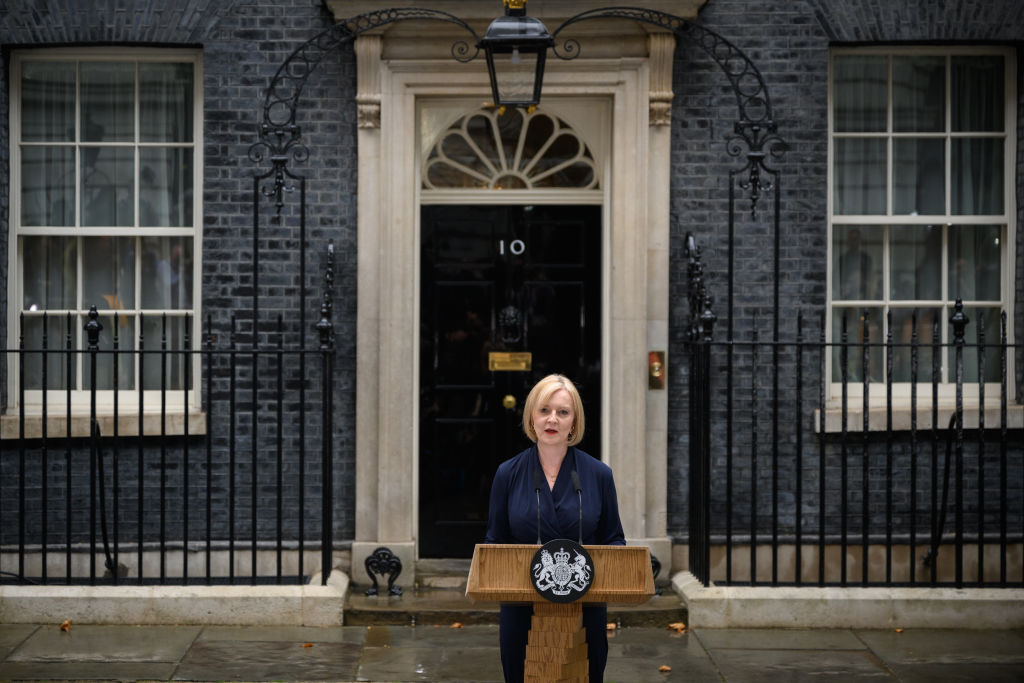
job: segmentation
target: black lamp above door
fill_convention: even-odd
[[[526,15],[525,0],[504,0],[506,14],[495,19],[477,46],[485,51],[495,107],[530,107],[539,103],[541,92],[547,50],[555,44],[542,21]]]

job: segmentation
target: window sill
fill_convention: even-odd
[[[902,405],[893,405],[892,410],[892,431],[910,431],[912,412],[909,403]],[[887,410],[883,404],[868,408],[868,432],[883,432],[887,430]],[[842,410],[841,405],[828,403],[825,410],[825,433],[832,434],[842,432]],[[859,433],[863,431],[863,407],[859,404],[847,406],[846,433]],[[985,403],[984,420],[986,430],[1001,429],[1000,407],[997,399]],[[979,424],[979,406],[976,400],[964,401],[963,411],[964,429],[977,429]],[[1024,405],[1013,404],[1007,406],[1007,429],[1024,429]],[[932,430],[932,408],[929,400],[926,405],[918,404],[916,426],[918,432]],[[946,429],[956,405],[940,401],[937,412],[939,429]],[[820,433],[820,410],[814,410],[814,433]]]
[[[199,411],[190,411],[186,414],[183,410],[168,410],[163,416],[159,411],[142,413],[142,424],[143,436],[180,436],[185,434],[186,420],[189,435],[206,435],[206,413]],[[20,417],[17,411],[0,416],[0,438],[7,440],[19,439],[20,430]],[[46,437],[55,439],[67,437],[68,429],[66,415],[49,413],[46,419]],[[139,418],[136,412],[131,414],[121,413],[117,419],[118,436],[135,437],[139,432]],[[81,438],[90,436],[90,414],[72,412],[70,428],[72,438]],[[43,416],[38,412],[26,412],[24,429],[25,439],[38,439],[42,437]],[[97,415],[101,436],[105,438],[114,435],[114,416],[112,412],[102,412]]]

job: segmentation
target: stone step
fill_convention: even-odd
[[[470,624],[498,624],[499,606],[494,603],[474,602],[465,596],[464,588],[438,588],[421,587],[405,590],[401,596],[366,596],[363,590],[358,588],[351,590],[346,601],[344,616],[344,625],[391,625],[450,626],[454,623]],[[661,595],[656,595],[645,603],[634,605],[609,605],[609,621],[621,626],[643,626],[666,627],[670,623],[687,621],[687,612],[679,597],[668,586]]]

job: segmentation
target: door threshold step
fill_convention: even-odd
[[[495,603],[475,602],[465,596],[464,591],[440,588],[421,588],[408,591],[400,596],[367,596],[358,587],[349,593],[344,610],[344,625],[383,625],[450,626],[454,624],[473,625],[498,623],[499,605]],[[609,605],[609,621],[619,626],[666,626],[671,623],[686,622],[687,611],[681,600],[670,588],[666,588],[664,594],[655,596],[643,604]]]

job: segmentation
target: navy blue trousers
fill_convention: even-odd
[[[522,683],[524,676],[524,663],[533,608],[532,605],[504,605],[500,607],[499,626],[500,652],[505,683]],[[601,603],[584,605],[582,609],[582,619],[586,634],[589,665],[589,683],[602,683],[608,654],[607,630],[607,606]]]

